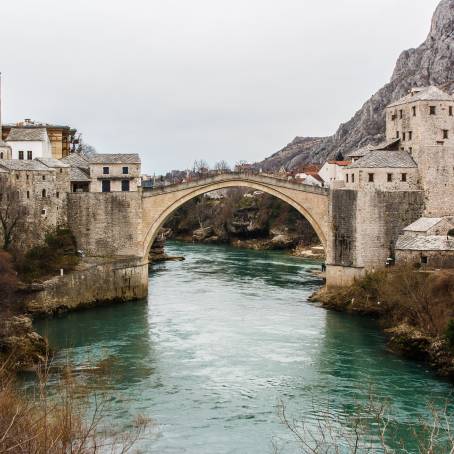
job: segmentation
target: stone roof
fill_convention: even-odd
[[[89,177],[81,168],[77,167],[71,167],[70,170],[70,181],[80,182],[85,181],[90,181]]]
[[[140,164],[141,162],[139,155],[136,152],[131,154],[94,154],[89,157],[90,164]]]
[[[48,137],[47,132],[45,128],[12,128],[9,133],[7,138],[7,142],[14,141],[47,141]]]
[[[411,103],[417,101],[449,101],[454,102],[454,97],[443,91],[435,86],[429,86],[422,88],[418,89],[414,89],[407,95],[396,101],[392,103],[387,106],[389,108],[398,106],[404,104]]]
[[[435,218],[421,217],[416,221],[403,229],[404,231],[419,232],[426,232],[436,225],[440,222],[441,222],[443,218]]]
[[[10,171],[14,170],[21,171],[51,171],[53,170],[36,160],[1,160],[0,165]]]
[[[34,159],[40,162],[46,166],[52,168],[68,168],[71,166],[70,165],[57,159],[51,158],[43,158],[39,157]]]
[[[416,236],[408,235],[403,235],[398,238],[396,245],[396,250],[428,251],[454,251],[454,238],[449,238],[446,236],[435,235],[429,236],[424,236],[420,235]]]
[[[358,157],[359,158],[364,156],[371,151],[376,150],[385,150],[387,149],[398,142],[400,142],[400,139],[389,139],[391,140],[386,140],[382,142],[377,145],[373,145],[369,144],[365,146],[351,152],[347,154],[347,157],[350,158]]]
[[[89,164],[88,157],[85,156],[79,153],[71,153],[71,154],[60,160],[63,162],[70,165],[70,166],[74,166],[87,169],[89,168]]]
[[[409,153],[405,151],[376,150],[372,150],[363,157],[348,167],[351,168],[416,168],[417,166],[415,162]]]

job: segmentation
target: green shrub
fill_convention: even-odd
[[[64,269],[65,272],[72,271],[77,265],[79,261],[77,254],[77,247],[75,239],[71,231],[65,228],[58,228],[57,230],[46,235],[44,244],[31,248],[17,264],[17,269],[21,279],[27,282],[52,276],[57,275],[60,269]]]

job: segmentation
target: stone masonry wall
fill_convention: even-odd
[[[27,301],[27,309],[32,313],[40,315],[75,309],[104,302],[123,301],[145,298],[147,294],[148,278],[148,264],[144,263],[139,259],[125,259],[112,261],[100,261],[96,262],[87,260],[76,271],[61,277],[56,277],[44,283],[43,289],[32,294]]]
[[[358,191],[356,217],[357,233],[355,261],[355,266],[367,269],[384,266],[386,259],[394,254],[394,249],[398,236],[403,228],[415,221],[422,216],[424,209],[424,195],[422,191],[402,191],[382,192]]]
[[[329,207],[332,230],[331,235],[331,245],[332,257],[327,257],[327,262],[333,264],[344,266],[353,266],[355,261],[354,253],[356,248],[356,212],[358,191],[338,189],[333,189],[330,194],[330,200]]]
[[[413,264],[420,264],[422,269],[433,269],[454,268],[454,251],[422,251],[400,250],[396,250],[396,258],[398,262],[405,262]],[[421,264],[421,257],[427,257],[427,264]]]
[[[100,257],[127,256],[142,256],[142,206],[141,191],[137,192],[97,193],[74,193],[68,194],[68,223],[77,240],[78,248],[84,252],[87,256]]]

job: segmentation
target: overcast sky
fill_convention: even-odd
[[[144,172],[150,173],[190,167],[194,159],[205,159],[211,164],[223,158],[232,163],[239,160],[258,161],[280,149],[297,135],[312,136],[332,134],[340,123],[348,120],[369,96],[389,80],[396,60],[402,50],[420,45],[428,33],[431,16],[439,0],[40,0],[2,1],[0,32],[0,70],[3,74],[3,117],[5,122],[14,122],[24,118],[70,125],[82,132],[84,140],[101,152],[138,152],[142,156]]]

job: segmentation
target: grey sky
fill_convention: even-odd
[[[101,0],[22,0],[3,2],[0,29],[0,69],[3,74],[3,118],[7,123],[25,118],[67,124],[78,128],[87,143],[94,145],[99,152],[139,152],[143,159],[143,171],[149,173],[189,167],[195,159],[206,159],[212,164],[219,159],[257,161],[275,152],[297,135],[328,135],[334,132],[340,122],[347,121],[370,95],[389,80],[396,59],[402,50],[419,45],[427,36],[431,16],[439,0]]]

